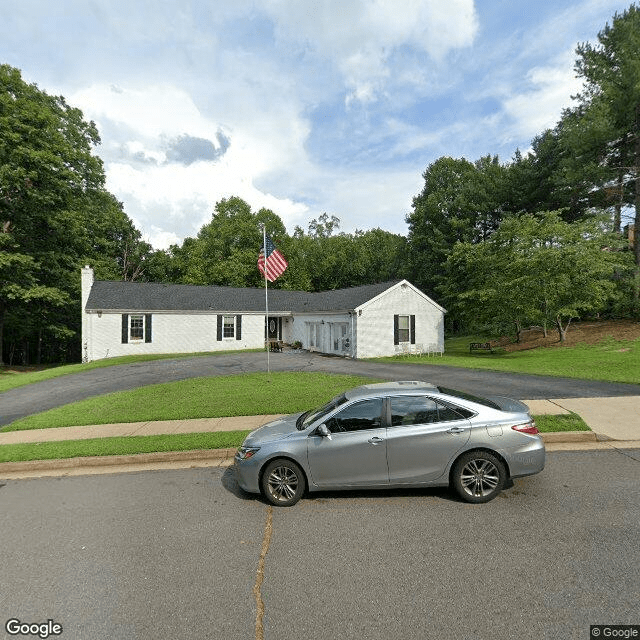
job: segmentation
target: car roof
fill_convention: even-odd
[[[438,392],[438,388],[434,385],[430,383],[422,381],[399,381],[393,382],[374,383],[360,386],[345,392],[345,397],[349,400],[365,397],[393,394],[398,394],[424,391],[425,392]]]

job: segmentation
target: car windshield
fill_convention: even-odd
[[[321,419],[346,402],[348,401],[344,394],[332,399],[330,402],[319,408],[307,412],[303,414],[298,418],[296,426],[298,430],[304,430],[314,422]]]
[[[438,389],[441,393],[456,397],[465,400],[469,401],[494,409],[500,410],[500,406],[494,402],[486,398],[480,397],[474,395],[459,391],[443,387],[438,387]]]

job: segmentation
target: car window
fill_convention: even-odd
[[[428,424],[458,420],[463,417],[451,407],[440,403],[430,398],[422,396],[399,396],[391,398],[391,422],[392,426],[402,426],[420,424]]]
[[[321,419],[333,411],[338,407],[347,402],[345,395],[342,395],[332,399],[329,403],[317,409],[308,412],[302,415],[298,420],[297,428],[300,430],[304,430],[314,422]]]
[[[456,405],[457,406],[446,405],[442,403],[438,402],[439,406],[443,409],[440,410],[440,417],[441,421],[450,420],[468,419],[476,415],[476,412]],[[447,417],[442,417],[446,415]],[[449,415],[452,417],[448,417]]]
[[[451,389],[444,387],[438,387],[438,389],[441,393],[452,396],[486,406],[490,408],[500,410],[500,407],[496,403],[489,399],[477,396],[467,393]]]
[[[329,430],[334,433],[353,431],[377,428],[381,427],[382,402],[382,398],[376,398],[359,401],[345,407],[331,418],[326,424]]]
[[[432,399],[420,396],[403,396],[391,398],[391,422],[392,426],[423,424],[438,422],[438,408],[436,404]]]

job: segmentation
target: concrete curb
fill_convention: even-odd
[[[592,431],[570,431],[565,432],[554,432],[541,434],[545,444],[550,443],[560,443],[583,442],[593,442],[603,440],[608,440],[611,438],[604,437],[600,437]]]
[[[195,450],[175,452],[162,452],[113,456],[92,456],[50,460],[39,460],[19,462],[10,462],[0,463],[0,478],[6,473],[61,470],[68,469],[119,466],[133,464],[140,465],[162,463],[189,462],[218,461],[218,462],[231,461],[237,449],[227,449]]]

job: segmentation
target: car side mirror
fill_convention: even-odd
[[[331,440],[331,433],[326,425],[327,424],[322,424],[317,428],[316,433],[321,436],[325,437]]]

